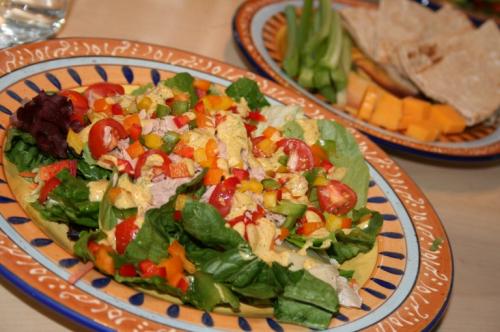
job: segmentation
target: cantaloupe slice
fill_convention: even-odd
[[[441,131],[446,134],[459,133],[463,131],[466,126],[465,119],[452,107],[448,105],[441,104],[431,105],[429,119],[434,123],[439,126]]]
[[[351,71],[348,76],[347,95],[347,106],[351,107],[355,109],[359,109],[363,101],[364,96],[366,91],[370,84],[371,84],[369,80],[363,78],[359,75]]]
[[[400,122],[400,129],[406,129],[410,123],[414,123],[429,118],[431,104],[423,100],[412,97],[407,97],[403,99],[403,116]]]
[[[388,93],[383,93],[378,100],[374,111],[369,121],[374,124],[390,130],[398,130],[400,126],[399,124],[403,115],[403,105],[402,100]]]
[[[368,121],[371,117],[381,93],[381,90],[377,87],[371,84],[366,90],[364,95],[363,100],[359,108],[357,116],[361,119]]]
[[[433,122],[430,120],[420,120],[422,121],[414,122],[409,124],[404,134],[417,140],[428,142],[434,141],[439,137],[440,131],[439,127]]]

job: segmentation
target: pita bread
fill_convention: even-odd
[[[355,41],[357,46],[367,55],[373,59],[375,53],[374,42],[376,37],[374,27],[377,21],[378,12],[376,9],[366,8],[347,7],[340,10],[340,14],[343,20],[344,26],[347,29],[351,36]]]
[[[426,95],[439,101],[453,105],[466,119],[467,125],[474,125],[484,120],[493,114],[500,106],[500,32],[493,21],[487,21],[479,29],[471,31],[461,36],[455,36],[439,43],[433,42],[422,43],[416,47],[416,54],[406,54],[406,58],[401,58],[406,71],[417,85]]]

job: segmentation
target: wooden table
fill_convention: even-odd
[[[430,200],[440,216],[446,228],[452,244],[455,260],[455,279],[453,293],[448,312],[440,327],[440,331],[500,331],[500,317],[497,303],[500,298],[500,289],[496,284],[500,279],[500,166],[466,167],[452,167],[394,156],[395,160],[402,166],[419,185]],[[149,0],[145,1],[101,0],[75,1],[66,25],[60,35],[62,37],[72,36],[105,37],[130,39],[170,46],[213,57],[237,66],[245,66],[232,39],[231,22],[234,12],[241,1],[217,0]],[[81,329],[72,323],[50,311],[18,291],[2,280],[0,290],[0,331],[61,331]]]

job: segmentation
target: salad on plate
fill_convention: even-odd
[[[22,193],[23,206],[41,226],[56,223],[65,226],[70,250],[87,264],[69,279],[73,283],[93,267],[122,283],[161,294],[166,294],[196,308],[209,311],[225,308],[241,314],[245,305],[270,309],[277,320],[318,329],[327,328],[341,306],[359,308],[363,305],[355,270],[342,268],[342,264],[376,249],[376,237],[382,226],[382,215],[366,207],[369,178],[368,168],[353,136],[337,122],[307,118],[299,105],[271,105],[253,80],[241,78],[225,88],[193,77],[188,73],[179,73],[159,83],[135,87],[104,82],[93,84],[84,89],[42,92],[24,104],[12,117],[4,148],[7,176],[17,180],[14,190]]]

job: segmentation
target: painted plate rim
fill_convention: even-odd
[[[356,130],[351,128],[363,151],[367,161],[389,191],[382,194],[395,195],[396,199],[391,201],[384,197],[392,205],[397,203],[409,219],[416,239],[407,238],[405,234],[385,234],[389,237],[404,238],[405,244],[414,241],[417,246],[419,262],[411,288],[398,306],[373,324],[392,326],[389,318],[399,320],[414,329],[431,330],[442,318],[448,305],[453,283],[454,267],[452,250],[444,227],[432,206],[421,191],[405,172],[376,145]],[[26,80],[30,75],[23,72],[32,68],[43,68],[52,63],[75,61],[82,58],[98,67],[97,58],[105,58],[120,65],[125,76],[124,67],[130,68],[126,62],[141,61],[174,67],[178,70],[190,70],[215,80],[233,81],[243,75],[256,80],[267,97],[283,103],[297,103],[303,105],[313,116],[330,118],[342,123],[343,121],[313,101],[303,97],[292,90],[280,86],[243,69],[207,57],[176,49],[147,43],[117,39],[93,38],[63,38],[23,45],[0,51],[0,87],[10,74],[19,74],[16,84],[24,80],[24,84],[33,90],[33,82]],[[20,207],[5,180],[0,179],[0,203],[3,207],[0,219],[0,254],[4,254],[0,269],[0,275],[31,297],[79,324],[94,329],[107,331],[117,327],[115,318],[126,319],[128,315],[134,317],[134,313],[122,312],[109,304],[110,310],[95,311],[92,315],[82,313],[80,308],[73,307],[75,295],[60,295],[68,290],[76,291],[76,287],[68,284],[66,278],[60,278],[52,271],[40,266],[39,275],[29,281],[40,281],[32,286],[21,277],[25,272],[21,266],[32,264],[39,266],[39,262],[26,251],[35,252],[35,246],[43,247],[53,242],[51,240],[26,242],[14,227],[23,227],[29,220]],[[2,145],[10,111],[0,104],[0,141]],[[428,248],[429,242],[438,237],[443,238],[445,243],[433,254]],[[58,292],[42,281],[56,279],[61,290],[57,299],[51,292]],[[142,328],[162,327],[156,323],[143,317],[138,326]],[[423,259],[432,261],[445,270],[430,269],[421,265]],[[77,302],[93,301],[93,295],[82,293]],[[273,319],[267,318],[267,326],[272,329],[282,329]],[[178,328],[192,328],[190,323],[174,319]],[[420,321],[414,318],[419,325],[402,317],[414,317],[413,310],[420,315]],[[55,68],[66,69],[76,82],[74,74],[70,73],[71,65],[65,64]],[[424,298],[427,291],[436,297],[431,303]],[[445,283],[436,282],[429,274],[442,277]],[[42,70],[48,80],[55,84],[47,70]],[[416,305],[416,310],[402,307],[409,303]],[[375,281],[384,287],[392,286],[380,280]],[[429,313],[418,312],[428,307],[433,310]],[[3,89],[0,93],[6,92],[13,100],[16,96]],[[209,327],[219,328],[212,325],[200,326],[200,330]],[[426,284],[432,280],[437,284],[431,286]],[[119,316],[110,318],[110,311]],[[239,330],[247,326],[240,322]],[[5,175],[2,163],[0,173]],[[39,249],[38,255],[43,255],[43,250]],[[375,325],[369,325],[373,330],[377,330]],[[6,228],[11,232],[7,237]]]

